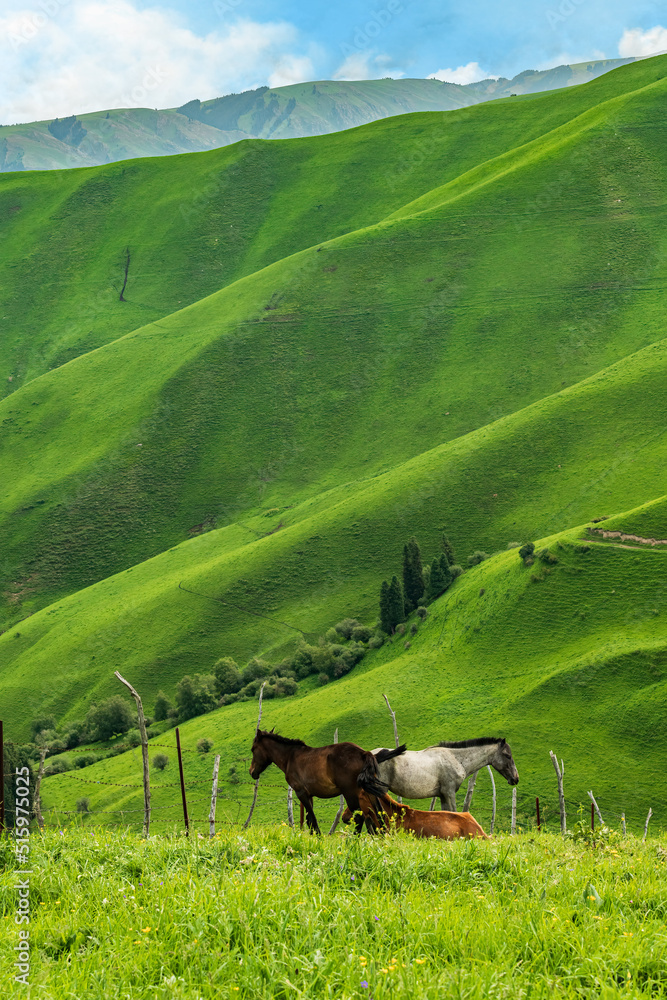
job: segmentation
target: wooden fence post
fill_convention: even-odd
[[[399,745],[399,739],[397,727],[396,717],[394,712],[391,708],[389,701],[385,693],[383,697],[387,705],[390,715],[392,719],[395,741],[395,748],[398,749]],[[402,803],[402,796],[398,795],[397,794],[396,798],[399,803]],[[433,803],[430,807],[433,808]]]
[[[474,772],[470,777],[468,781],[467,789],[463,805],[462,811],[467,813],[470,809],[474,789],[477,777],[477,772]]]
[[[220,755],[218,754],[215,758],[213,772],[212,794],[209,818],[209,836],[212,838],[215,834],[215,822],[217,798],[218,786],[218,776],[220,760]]]
[[[288,823],[291,829],[294,827],[293,804],[293,790],[291,786],[288,786],[287,801],[287,807]]]
[[[513,787],[512,792],[511,822],[511,835],[515,835],[516,829],[516,806],[517,792],[516,787]]]
[[[121,675],[117,670],[114,673],[121,683],[126,686],[135,700],[137,708],[138,724],[141,739],[143,768],[144,804],[144,819],[143,836],[148,838],[149,834],[151,809],[150,808],[150,792],[149,773],[148,750],[148,741],[142,702],[138,693],[130,683],[125,679]]]
[[[563,786],[564,763],[561,758],[561,767],[559,768],[557,757],[551,750],[550,755],[556,773],[558,786],[560,814],[561,833],[564,835],[566,832],[566,811]]]
[[[540,812],[539,797],[536,797],[536,808],[537,828],[539,833],[541,830],[541,819]]]
[[[35,816],[38,822],[40,829],[44,829],[44,822],[41,810],[41,800],[40,796],[41,782],[43,777],[45,757],[49,752],[46,747],[42,747],[40,751],[40,759],[34,794],[34,808]]]
[[[175,732],[176,733],[177,753],[179,768],[180,783],[182,796],[182,803],[186,836],[189,836],[189,819],[187,805],[184,777],[180,739],[180,732],[177,726]]]
[[[339,822],[345,807],[345,800],[343,795],[341,793],[340,797],[338,810],[328,834],[332,835],[335,831]],[[338,728],[336,728],[334,735],[334,744],[338,744]]]
[[[254,811],[258,795],[258,786],[259,778],[256,779],[252,803],[249,814],[244,824],[243,829],[247,829]],[[262,704],[263,692],[266,682],[263,682],[260,689],[259,698],[259,702],[258,719],[256,729],[256,735],[259,730],[262,712]]]
[[[652,808],[649,808],[649,810],[646,821],[643,835],[642,842],[645,842],[647,836],[649,823],[652,815]]]
[[[496,815],[496,789],[494,777],[490,765],[486,765],[491,779],[492,787],[492,813],[489,833],[492,835],[494,830]]]
[[[596,814],[597,814],[600,824],[604,826],[604,821],[599,808],[592,791],[590,789],[587,794],[588,794],[590,798]]]
[[[0,838],[3,835],[5,827],[5,785],[4,762],[4,742],[3,723],[0,719]]]

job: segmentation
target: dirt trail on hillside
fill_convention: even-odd
[[[642,544],[647,544],[652,546],[661,545],[667,545],[667,539],[645,538],[637,535],[625,533],[620,531],[615,531],[600,529],[590,529],[592,533],[598,534],[607,539],[619,539],[622,541],[633,541]]]

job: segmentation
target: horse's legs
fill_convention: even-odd
[[[457,812],[456,803],[456,799],[455,790],[441,787],[439,798],[440,796],[441,809],[444,810],[453,812]]]
[[[313,797],[306,794],[302,795],[299,795],[300,802],[304,806],[306,815],[306,820],[311,833],[319,834],[321,833],[313,808]]]

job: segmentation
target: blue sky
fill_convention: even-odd
[[[34,120],[107,108],[130,106],[171,107],[198,96],[201,100],[266,84],[276,86],[313,79],[357,79],[390,76],[426,77],[432,75],[464,84],[489,75],[512,76],[525,69],[539,69],[565,62],[667,51],[667,10],[663,4],[641,0],[470,0],[466,4],[432,0],[338,0],[334,3],[317,0],[208,0],[196,3],[174,0],[168,4],[143,0],[0,0],[0,124]]]
[[[385,0],[379,2],[338,0],[335,4],[318,0],[308,3],[289,0],[279,3],[269,0],[244,0],[235,8],[221,0],[222,21],[237,13],[258,21],[285,20],[297,26],[303,38],[320,46],[323,54],[318,66],[320,76],[331,77],[341,63],[344,47],[363,48],[365,35],[369,47],[389,56],[391,63],[407,76],[425,77],[442,67],[456,67],[474,62],[495,75],[512,76],[525,69],[561,61],[562,57],[586,59],[596,52],[618,57],[618,43],[626,29],[639,28],[645,31],[667,20],[665,3],[619,0],[511,0],[470,0],[456,3],[439,0],[415,0],[395,3],[393,13]],[[203,30],[211,29],[213,5],[197,5],[196,10],[184,1],[174,5]],[[387,22],[378,35],[370,38],[365,29],[380,20]]]

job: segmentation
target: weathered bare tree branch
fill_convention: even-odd
[[[249,814],[244,824],[243,829],[247,829],[254,811],[258,795],[258,788],[259,778],[256,779],[252,803]],[[258,719],[256,729],[256,735],[259,730],[261,720],[263,692],[266,682],[263,682],[260,689],[259,698],[259,702]]]
[[[462,810],[464,812],[468,812],[470,808],[478,772],[474,772],[469,778],[465,797]]]
[[[149,765],[148,758],[148,741],[142,702],[138,693],[130,683],[125,679],[121,675],[117,670],[114,673],[121,683],[126,686],[135,700],[137,706],[138,724],[141,739],[143,766],[144,806],[144,821],[143,834],[146,839],[149,835],[151,810],[150,801]]]
[[[339,803],[339,807],[335,818],[329,831],[329,835],[331,835],[335,832],[345,807],[345,800],[343,795],[341,793]],[[338,744],[338,728],[336,728],[334,735],[334,744]]]
[[[551,750],[550,755],[556,773],[558,786],[560,814],[561,831],[562,835],[566,833],[566,812],[563,786],[564,764],[561,759],[561,767],[559,768],[557,757]]]

